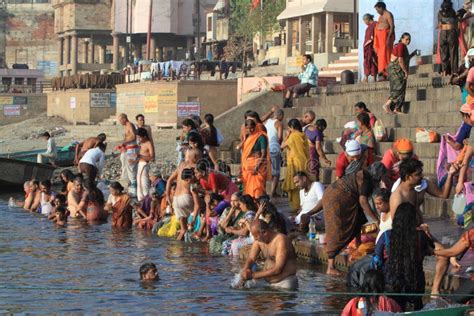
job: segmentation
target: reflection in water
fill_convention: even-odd
[[[57,227],[41,216],[25,212],[19,209],[8,209],[6,202],[0,201],[0,252],[2,260],[0,267],[0,313],[18,313],[35,311],[41,313],[110,313],[114,312],[139,314],[148,313],[212,313],[217,311],[242,314],[264,314],[282,312],[317,313],[323,311],[326,316],[332,311],[339,311],[347,298],[318,296],[317,292],[346,290],[341,279],[328,279],[317,266],[299,263],[300,292],[296,294],[270,290],[262,280],[256,289],[236,291],[230,288],[231,281],[243,264],[236,259],[210,255],[206,243],[185,244],[171,240],[158,238],[142,231],[127,231],[111,229],[110,224],[98,225],[88,225],[78,220],[71,220],[65,228]],[[161,280],[151,284],[138,281],[138,269],[145,261],[152,261],[157,265]],[[35,287],[39,290],[19,290],[18,287]]]

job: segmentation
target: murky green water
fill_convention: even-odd
[[[66,228],[59,228],[40,215],[28,213],[19,209],[9,209],[5,200],[0,200],[0,313],[38,312],[43,313],[117,313],[138,314],[151,313],[155,314],[196,313],[268,314],[293,312],[300,313],[319,313],[323,315],[338,314],[348,297],[318,296],[320,292],[345,291],[342,279],[327,278],[322,272],[322,267],[301,263],[298,273],[300,280],[300,293],[296,294],[272,291],[262,286],[253,291],[231,290],[230,281],[243,263],[230,258],[210,256],[205,244],[186,244],[156,237],[140,231],[121,232],[113,231],[109,224],[93,226],[71,221]],[[151,287],[137,281],[139,265],[147,261],[153,261],[158,267],[161,280]]]

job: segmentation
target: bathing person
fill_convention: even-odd
[[[148,194],[150,188],[149,169],[149,162],[155,160],[155,154],[154,147],[150,139],[149,139],[147,130],[143,128],[139,128],[137,131],[137,138],[140,144],[140,150],[138,166],[137,179],[137,195],[138,201],[142,201]]]
[[[296,275],[296,255],[292,244],[288,237],[285,235],[272,231],[268,224],[260,219],[256,219],[251,226],[251,232],[255,239],[251,249],[250,254],[243,268],[241,276],[242,280],[259,279],[265,278],[270,284],[274,288],[289,290],[297,290],[298,286],[298,279]],[[264,256],[265,262],[264,270],[255,272],[250,269],[260,255]]]
[[[136,131],[135,127],[128,119],[126,114],[123,113],[118,116],[119,123],[124,126],[124,138],[122,144],[117,147],[121,153],[120,159],[122,166],[121,180],[128,181],[129,186],[128,190],[130,194],[135,195],[136,193],[137,165],[138,163],[139,147],[136,140]]]
[[[37,180],[31,180],[30,183],[29,192],[26,196],[23,206],[24,209],[30,211],[36,211],[38,207],[40,204],[41,193],[39,189],[39,181]]]
[[[145,263],[140,267],[139,272],[141,281],[155,281],[159,280],[159,276],[158,274],[156,265],[153,263],[147,262],[149,263]]]
[[[86,152],[90,149],[98,147],[100,143],[101,144],[104,143],[106,139],[106,133],[102,133],[95,137],[90,137],[86,139],[80,143],[76,145],[75,150],[75,152],[74,165],[78,165],[80,160]]]
[[[128,229],[132,228],[133,219],[132,216],[132,210],[131,199],[128,194],[124,192],[123,186],[118,182],[112,182],[109,186],[110,193],[109,198],[104,208],[104,210],[112,213],[112,227],[117,228],[121,228]]]
[[[74,189],[68,193],[67,199],[68,203],[68,209],[72,218],[75,218],[81,216],[84,218],[88,217],[86,215],[87,201],[88,195],[85,189],[84,190],[83,179],[80,177],[76,177],[74,181]]]
[[[44,215],[48,216],[51,212],[53,209],[53,205],[52,203],[56,194],[51,190],[51,181],[49,180],[42,180],[39,187],[41,192],[40,199],[40,204],[38,208],[38,212]]]
[[[85,176],[86,182],[90,184],[91,187],[95,185],[96,178],[100,175],[105,165],[105,157],[106,143],[101,143],[96,147],[88,150],[83,156],[79,162],[79,171]]]

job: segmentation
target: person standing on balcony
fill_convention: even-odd
[[[306,93],[313,87],[317,87],[319,69],[312,63],[312,58],[310,54],[303,55],[303,64],[301,68],[302,70],[298,77],[300,79],[300,83],[292,86],[288,88],[285,96],[285,100],[283,106],[285,108],[290,108],[293,106],[292,102],[292,98],[295,98]]]
[[[375,8],[378,14],[380,15],[375,28],[374,37],[374,48],[377,55],[378,65],[378,72],[380,76],[380,81],[386,80],[387,74],[387,67],[389,64],[395,38],[395,26],[394,21],[393,14],[386,9],[386,5],[383,1],[376,2]]]
[[[377,56],[374,50],[374,44],[375,28],[377,24],[374,20],[374,16],[370,14],[366,14],[363,16],[363,20],[367,27],[365,34],[364,45],[364,66],[365,82],[368,82],[370,75],[376,80],[377,72]]]

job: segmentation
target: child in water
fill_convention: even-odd
[[[156,265],[154,263],[148,262],[149,263],[145,263],[140,267],[139,272],[141,281],[155,281],[159,280],[159,276],[158,274]]]
[[[55,211],[55,221],[57,226],[66,226],[67,220],[67,209],[63,206],[59,206],[61,207],[57,207]]]

